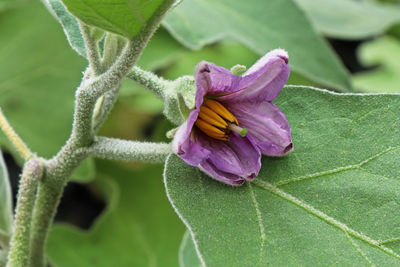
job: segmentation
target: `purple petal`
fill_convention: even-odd
[[[199,167],[200,171],[201,170],[212,178],[224,183],[231,185],[237,186],[243,184],[245,180],[237,175],[220,171],[217,167],[207,160],[202,163]]]
[[[260,59],[247,71],[242,76],[239,84],[236,89],[236,92],[219,98],[220,100],[225,101],[233,100],[237,102],[244,101],[273,101],[280,92],[287,81],[290,73],[290,68],[288,64],[288,56],[287,52],[281,49],[274,49]]]
[[[232,92],[238,90],[238,87],[241,77],[234,75],[228,70],[222,67],[221,67],[209,62],[203,61],[196,66],[195,76],[196,78],[197,89],[202,89],[207,95],[220,94]]]
[[[233,102],[226,106],[235,116],[238,120],[240,126],[248,129],[249,133],[253,138],[261,150],[263,154],[271,156],[281,156],[286,154],[292,150],[293,146],[291,138],[291,130],[285,115],[280,111],[276,105],[265,101],[266,102],[255,103],[251,102],[233,103]]]
[[[208,150],[202,147],[197,143],[191,140],[191,134],[193,126],[198,116],[199,108],[197,108],[190,113],[189,117],[179,128],[176,133],[172,142],[172,146],[173,152],[183,159],[187,164],[194,166],[198,166],[201,161],[208,157],[211,152]]]
[[[211,138],[198,131],[195,137],[196,141],[204,148],[213,152],[210,153],[205,161],[200,163],[203,168],[210,171],[212,168],[214,174],[219,173],[218,177],[221,178],[225,174],[225,178],[230,180],[234,177],[239,177],[243,179],[251,180],[257,176],[261,166],[261,154],[256,144],[252,138],[242,137],[235,133],[231,134],[228,142],[220,141]]]

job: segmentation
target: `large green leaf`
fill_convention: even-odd
[[[142,0],[107,0],[103,1],[91,0],[81,1],[83,0],[62,0],[69,11],[79,19],[90,25],[95,26],[110,32],[116,33],[131,39],[135,37],[146,25],[153,16],[158,10],[167,0],[154,0],[150,1]]]
[[[178,43],[164,30],[160,28],[153,37],[145,49],[143,54],[138,61],[138,65],[149,70],[156,70],[175,62],[179,54],[185,49]],[[86,57],[86,51],[84,42],[80,30],[77,19],[70,14],[61,2],[61,0],[43,0],[50,11],[61,24],[68,40],[72,48],[79,54],[84,57]],[[125,103],[137,109],[151,113],[160,113],[163,109],[163,104],[161,100],[156,98],[152,93],[139,85],[131,81],[124,81],[121,91],[121,100]]]
[[[66,225],[58,225],[53,228],[48,245],[49,256],[53,264],[60,267],[65,266],[117,266],[121,267],[128,266],[178,266],[177,254],[181,238],[184,232],[184,227],[174,213],[166,198],[162,182],[162,165],[155,165],[139,169],[129,169],[121,165],[104,161],[99,161],[98,168],[99,175],[94,184],[93,190],[99,194],[101,191],[107,194],[109,202],[107,209],[88,232],[82,231]]]
[[[7,245],[7,239],[11,236],[13,218],[12,207],[12,198],[11,191],[8,174],[6,166],[4,162],[1,150],[0,151],[0,248]]]
[[[400,23],[400,9],[399,5],[391,4],[380,4],[369,1],[341,0],[294,0],[300,7],[304,9],[317,29],[326,35],[337,38],[352,39],[362,39],[371,36],[380,34],[393,25]]]
[[[285,49],[289,52],[292,69],[308,78],[325,85],[346,91],[351,89],[347,72],[337,57],[322,38],[316,33],[301,10],[290,0],[255,0],[251,1],[227,0],[214,1],[210,0],[191,0],[184,1],[165,17],[164,26],[181,42],[188,47],[196,49],[225,37],[231,37],[241,42],[256,52],[261,55],[272,49],[280,47]]]
[[[400,265],[400,166],[398,162],[400,155],[400,95],[374,95],[336,94],[304,87],[286,87],[275,102],[286,115],[292,128],[295,151],[286,157],[278,158],[263,157],[262,168],[256,180],[237,188],[230,187],[211,179],[196,168],[187,165],[174,154],[166,162],[165,181],[168,195],[178,214],[190,230],[202,258],[207,266],[351,266],[371,265],[396,266]]]
[[[400,92],[400,42],[395,38],[387,36],[364,44],[360,47],[359,52],[360,60],[366,65],[370,67],[376,66],[377,67],[367,71],[356,73],[353,77],[353,83],[355,88],[365,91],[378,92]]]
[[[161,29],[153,36],[148,46],[145,49],[143,54],[137,64],[146,69],[154,70],[169,64],[183,49],[165,30]],[[61,2],[61,0],[43,0],[44,4],[48,7],[49,10],[61,24],[68,40],[72,48],[79,54],[84,57],[86,57],[86,51],[84,42],[77,19],[69,13]]]

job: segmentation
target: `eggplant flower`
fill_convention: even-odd
[[[272,156],[283,156],[292,150],[291,129],[285,116],[272,102],[280,92],[288,79],[290,71],[287,52],[281,49],[271,51],[261,58],[241,76],[234,75],[231,71],[212,63],[203,61],[198,64],[195,72],[196,84],[195,109],[190,112],[188,119],[178,128],[173,141],[173,151],[189,165],[196,166],[213,178],[230,185],[241,185],[246,180],[252,180],[257,176],[261,166],[261,154]]]

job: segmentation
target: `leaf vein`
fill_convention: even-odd
[[[255,180],[254,183],[260,187],[282,198],[303,209],[326,222],[348,234],[361,240],[383,251],[387,254],[399,260],[400,260],[400,255],[396,254],[393,250],[381,245],[380,242],[352,229],[345,224],[329,216],[323,212],[317,209],[303,201],[271,184],[267,182],[260,180]]]
[[[398,242],[400,241],[400,237],[398,237],[394,238],[385,240],[379,242],[380,245],[392,243]]]
[[[387,153],[395,150],[400,149],[400,145],[395,147],[390,147],[366,159],[357,164],[340,167],[333,169],[325,171],[315,173],[294,178],[292,178],[275,183],[274,184],[275,186],[279,186],[286,185],[292,183],[315,178],[340,172],[352,169],[358,169],[360,168],[364,165],[381,156]]]
[[[345,234],[347,238],[351,243],[352,245],[361,256],[361,257],[365,259],[370,266],[374,266],[376,265],[372,263],[372,262],[362,250],[354,241],[351,236],[347,233],[345,231]]]
[[[261,238],[260,242],[259,259],[259,263],[263,262],[262,261],[263,250],[264,250],[266,240],[267,240],[265,232],[265,229],[262,220],[262,214],[259,208],[259,205],[256,199],[256,197],[253,189],[251,183],[248,183],[248,186],[252,202],[255,208],[256,214],[260,232],[260,238]]]

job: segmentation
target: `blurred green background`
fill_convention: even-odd
[[[57,266],[178,266],[178,250],[185,228],[174,212],[165,195],[162,177],[163,166],[159,164],[146,165],[88,159],[74,174],[62,200],[57,216],[57,223],[53,228],[48,245],[50,262]],[[59,24],[39,1],[15,0],[0,0],[0,105],[13,126],[34,152],[44,157],[52,157],[66,141],[71,130],[75,88],[79,83],[87,62],[71,49]],[[400,12],[399,1],[313,0],[295,0],[294,4],[298,6],[315,37],[321,35],[329,57],[340,58],[345,67],[341,63],[337,65],[345,80],[338,83],[338,87],[316,75],[309,75],[302,68],[311,62],[297,60],[288,83],[307,85],[335,90],[363,92],[400,92]],[[185,37],[177,31],[171,37],[171,29],[186,31],[178,22],[168,18],[164,26],[158,30],[138,63],[142,68],[153,71],[170,80],[180,76],[193,74],[195,65],[202,60],[211,61],[228,68],[238,63],[250,67],[261,55],[260,49],[254,45],[250,35],[248,41],[227,34],[219,39],[208,35],[216,29],[197,33],[196,38]],[[102,128],[100,134],[124,139],[168,142],[165,133],[174,126],[162,117],[163,103],[149,92],[132,81],[126,81],[110,117]],[[21,160],[1,134],[0,141],[11,176],[14,194],[17,186]],[[216,30],[239,32],[240,28],[228,29],[233,21]],[[299,49],[309,49],[306,44],[298,43]],[[319,63],[323,69],[325,57]],[[191,9],[190,4],[181,7]],[[293,28],[296,33],[296,25],[288,25]]]

